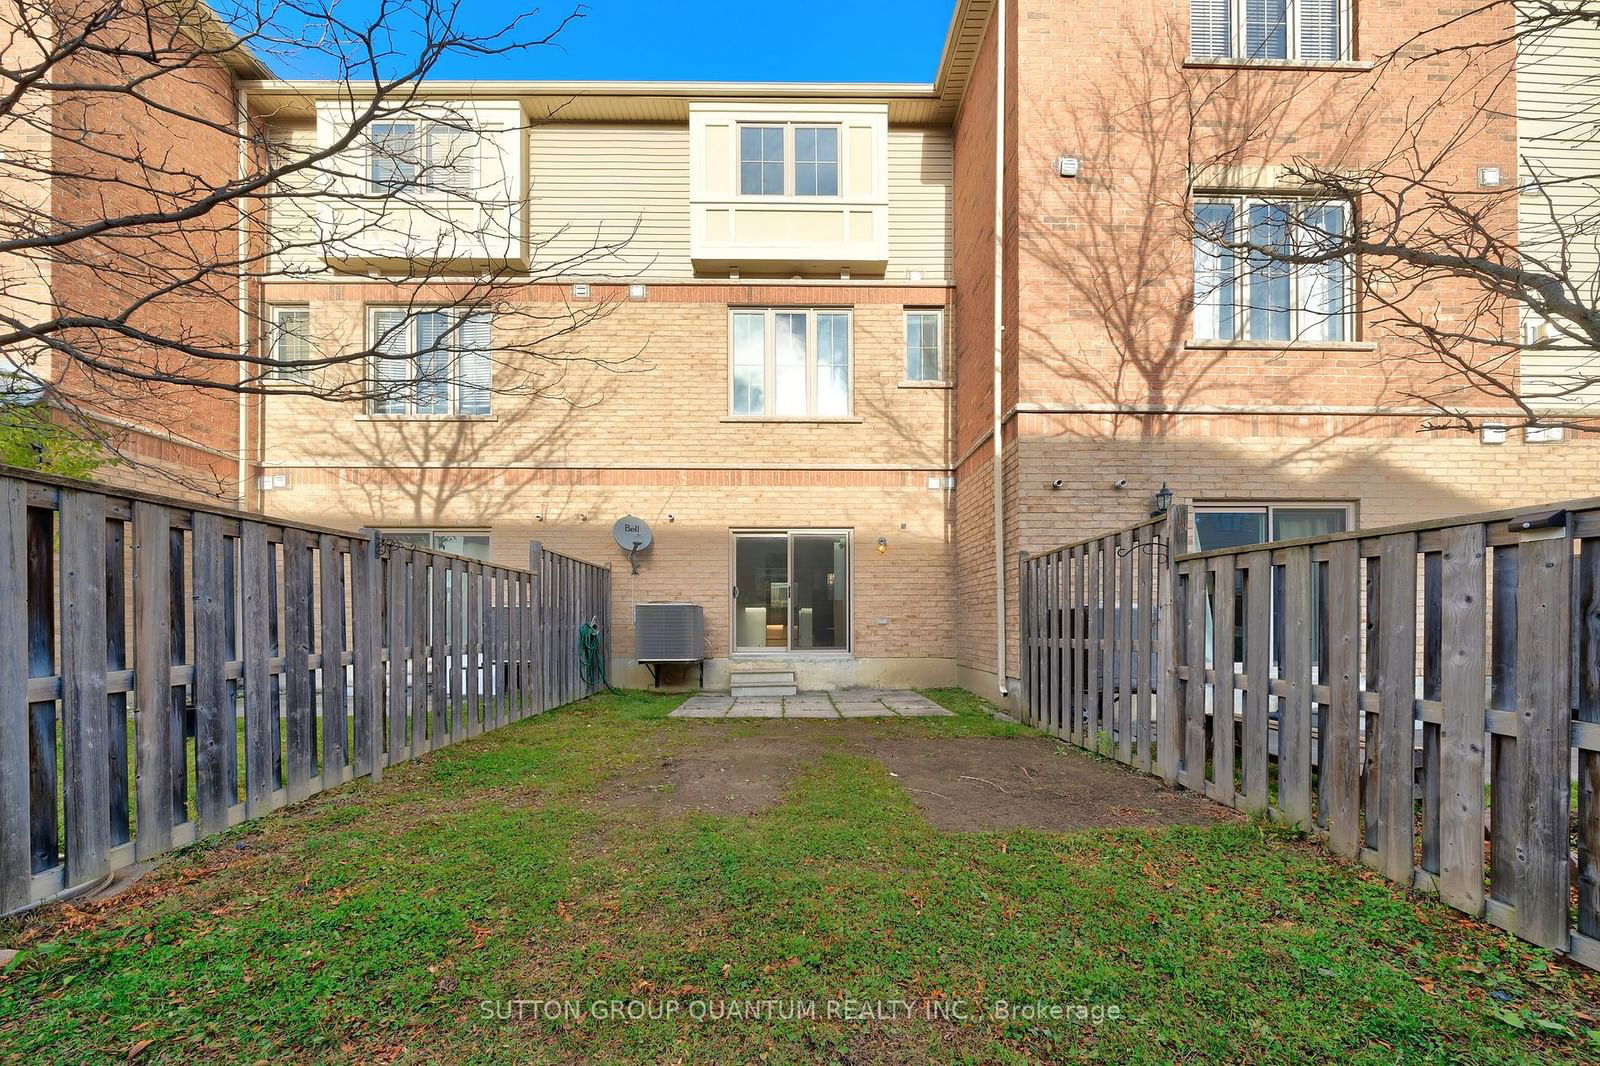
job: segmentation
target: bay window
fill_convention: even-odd
[[[486,415],[490,413],[491,365],[490,361],[491,317],[488,313],[438,309],[374,308],[368,321],[375,369],[370,379],[377,394],[372,409],[375,414],[406,415]]]
[[[766,196],[833,197],[839,195],[840,140],[838,127],[830,125],[764,124],[739,126],[739,193],[744,196]]]
[[[373,123],[369,130],[368,181],[378,193],[421,189],[460,194],[473,192],[476,182],[475,155],[478,135],[467,129],[443,122],[422,123],[407,121]]]
[[[1347,260],[1338,258],[1312,263],[1289,263],[1282,256],[1313,255],[1336,248],[1348,231],[1348,210],[1344,204],[1304,200],[1204,196],[1196,200],[1194,211],[1193,259],[1194,269],[1193,327],[1196,340],[1229,340],[1321,342],[1350,340],[1351,274]]]
[[[1191,26],[1191,56],[1197,59],[1290,60],[1306,62],[1326,62],[1349,59],[1350,0],[1190,0]]]
[[[806,417],[842,417],[851,414],[851,315],[848,310],[782,308],[774,309],[737,309],[731,312],[730,411],[735,416]]]

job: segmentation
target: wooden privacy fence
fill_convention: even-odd
[[[1304,827],[1341,854],[1591,967],[1600,968],[1600,499],[1187,554],[1183,513],[1021,560],[1024,694],[1029,719],[1061,736],[1238,808]],[[1157,658],[1148,670],[1140,664],[1153,639]]]
[[[609,631],[610,570],[531,545],[529,570],[514,569],[362,534],[316,528],[0,468],[0,914],[97,882],[111,872],[349,780],[586,695],[596,687],[579,679],[578,627],[593,618]]]

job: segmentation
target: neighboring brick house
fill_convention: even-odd
[[[1440,18],[1437,9],[1392,5],[1362,20],[1363,0],[1301,0],[1295,7],[1230,0],[1070,6],[1036,0],[959,0],[933,85],[428,82],[412,116],[371,132],[424,156],[445,144],[467,161],[420,191],[423,203],[378,227],[346,225],[336,200],[282,208],[276,225],[329,236],[296,249],[253,307],[281,343],[358,351],[380,340],[403,347],[445,328],[459,331],[461,373],[450,385],[367,407],[275,393],[250,413],[248,506],[323,525],[369,526],[506,563],[525,562],[529,540],[614,565],[614,681],[649,683],[632,656],[632,604],[685,599],[705,606],[711,688],[740,668],[793,668],[803,684],[959,684],[995,696],[1016,672],[1016,555],[1122,526],[1147,514],[1163,484],[1195,510],[1197,539],[1279,536],[1594,493],[1600,447],[1580,439],[1492,444],[1474,435],[1418,432],[1427,409],[1409,396],[1438,377],[1364,311],[1341,306],[1348,281],[1335,270],[1291,276],[1295,300],[1258,320],[1233,297],[1195,298],[1197,271],[1216,282],[1220,260],[1191,242],[1189,212],[1250,220],[1302,195],[1282,169],[1296,158],[1352,167],[1377,152],[1411,96],[1435,99],[1451,55],[1380,72],[1368,61]],[[237,85],[249,109],[285,148],[332,143],[350,106],[347,84],[259,80]],[[1516,172],[1517,130],[1509,81],[1453,177],[1468,188],[1483,165]],[[490,321],[428,315],[488,272],[520,286]],[[630,513],[649,521],[656,536],[635,577],[610,537],[613,520]],[[387,147],[348,160],[350,191],[403,179]],[[562,322],[582,327],[547,343],[549,359],[495,357]],[[1479,114],[1483,100],[1444,100],[1433,116],[1442,129]],[[1473,298],[1466,286],[1425,295],[1448,314]],[[499,387],[519,373],[539,376],[538,395]],[[1292,33],[1258,22],[1281,8]],[[470,180],[487,194],[466,200],[453,182]]]
[[[40,213],[7,232],[66,231],[100,221],[170,211],[232,181],[239,173],[238,81],[269,74],[202,5],[174,0],[111,7],[100,0],[29,0],[9,15],[3,47],[9,72],[4,91],[9,97],[19,78],[39,75],[52,89],[31,89],[5,107],[0,170],[7,205],[29,201]],[[106,445],[109,461],[95,476],[119,484],[236,503],[240,501],[242,401],[231,391],[198,389],[159,380],[164,375],[237,383],[241,320],[238,272],[196,270],[196,264],[237,261],[240,237],[239,211],[226,204],[183,222],[118,227],[104,235],[9,256],[0,301],[15,324],[125,317],[133,328],[218,354],[214,360],[180,352],[85,327],[61,333],[97,359],[124,363],[150,380],[102,373],[47,347],[12,349],[12,357],[58,390],[79,426]],[[66,41],[86,34],[89,47],[61,44],[50,66],[37,66],[49,32]],[[137,82],[139,95],[117,90]]]

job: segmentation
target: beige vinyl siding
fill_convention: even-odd
[[[1518,59],[1518,111],[1519,149],[1524,169],[1519,178],[1527,187],[1519,202],[1519,238],[1523,251],[1559,270],[1563,260],[1571,260],[1566,270],[1588,302],[1600,300],[1600,185],[1594,178],[1600,171],[1600,58],[1600,30],[1590,21],[1523,38]],[[1558,407],[1570,414],[1577,407],[1600,413],[1600,387],[1585,388],[1582,395],[1558,398],[1550,394],[1586,380],[1600,380],[1600,357],[1591,352],[1564,352],[1547,354],[1527,353],[1522,358],[1523,393],[1539,407]],[[1561,178],[1586,180],[1562,183]]]
[[[582,125],[555,122],[536,126],[529,132],[530,224],[534,275],[597,279],[629,277],[679,277],[692,275],[689,251],[689,135],[687,125]]]
[[[294,196],[295,192],[311,188],[316,176],[312,174],[303,172],[284,182],[284,195],[272,200],[269,206],[268,223],[272,232],[273,261],[269,267],[271,280],[284,280],[326,273],[326,267],[321,240],[323,233],[315,214],[319,206],[318,201]],[[310,152],[316,145],[316,129],[310,126],[299,128],[281,127],[270,130],[268,135],[273,150],[287,161],[299,153]]]
[[[953,160],[953,137],[947,129],[891,128],[888,135],[889,245],[888,278],[905,279],[914,271],[920,271],[925,281],[945,281],[951,276]]]

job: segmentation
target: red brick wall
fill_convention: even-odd
[[[211,57],[187,62],[174,58],[158,64],[165,70],[142,82],[141,99],[105,91],[58,92],[55,101],[53,213],[63,224],[174,208],[198,200],[236,176],[238,141],[228,131],[236,115],[232,75]],[[96,357],[141,375],[230,383],[237,380],[237,363],[181,350],[180,345],[223,356],[236,349],[240,330],[236,271],[214,267],[238,259],[239,212],[224,205],[175,225],[120,230],[104,239],[78,242],[52,262],[52,288],[59,315],[114,316],[181,280],[176,292],[149,300],[129,321],[157,342],[78,332],[73,338]],[[153,463],[199,490],[233,498],[239,437],[238,399],[230,392],[128,378],[71,362],[56,355],[53,368],[61,388],[85,409],[113,419],[107,441],[136,463]],[[83,53],[62,65],[60,79],[115,84],[148,75],[152,67],[138,60]],[[181,54],[185,39],[158,25],[153,35],[163,49]],[[147,24],[131,16],[106,30],[106,44]],[[171,492],[174,484],[157,477],[156,489]],[[65,26],[72,26],[72,6],[66,6]],[[84,11],[104,8],[96,2],[82,5]]]

